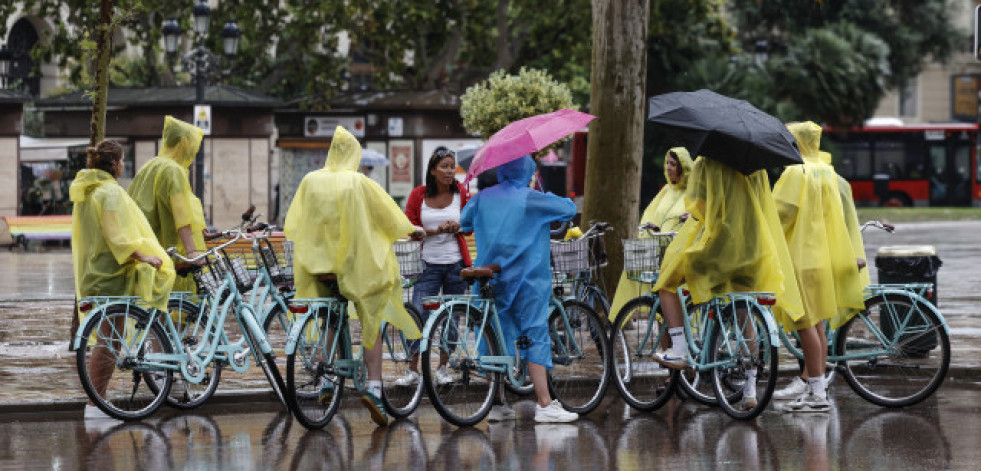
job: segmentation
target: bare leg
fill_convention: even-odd
[[[365,349],[364,356],[365,362],[367,369],[367,379],[379,381],[382,379],[382,364],[383,343],[380,339],[380,335],[376,331],[374,346],[370,349]]]
[[[662,290],[658,292],[661,308],[668,328],[682,327],[683,322],[680,298],[676,292]]]
[[[536,395],[537,401],[539,406],[544,407],[548,406],[553,401],[548,388],[547,373],[545,366],[528,360],[527,365],[528,371],[532,381]]]
[[[825,365],[823,358],[822,350],[826,351],[826,340],[823,344],[817,331],[817,326],[813,326],[808,328],[798,330],[798,334],[801,340],[805,366],[804,373],[806,378],[816,378],[822,376]]]
[[[116,317],[113,323],[102,321],[98,330],[97,345],[102,348],[93,349],[88,361],[88,368],[92,384],[100,397],[105,397],[106,391],[115,367],[115,358],[111,352],[123,348],[113,334],[114,330],[120,336],[125,335],[124,320]],[[107,342],[107,338],[112,341],[112,346]],[[95,405],[90,399],[88,404]]]
[[[820,343],[822,346],[821,350],[820,370],[821,374],[824,374],[827,367],[827,362],[828,350],[827,346],[828,344],[825,326],[827,321],[823,321],[814,327],[819,337]]]

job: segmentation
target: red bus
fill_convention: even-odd
[[[978,124],[954,123],[952,124],[872,125],[844,130],[825,127],[821,147],[832,154],[836,171],[850,181],[856,205],[920,206],[966,206],[981,203],[980,174],[976,152]]]

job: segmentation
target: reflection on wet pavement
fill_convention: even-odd
[[[977,386],[948,386],[939,397],[912,408],[896,410],[873,407],[842,387],[833,399],[835,406],[830,414],[787,414],[769,410],[754,422],[733,421],[718,410],[673,400],[656,413],[634,413],[618,400],[607,400],[596,413],[573,424],[534,424],[532,401],[517,402],[518,421],[457,428],[444,423],[426,403],[410,420],[398,421],[387,427],[374,427],[365,411],[351,400],[324,430],[307,431],[286,414],[259,407],[187,412],[168,411],[149,421],[105,426],[62,415],[39,418],[34,415],[0,421],[0,442],[8,453],[0,455],[0,468],[96,469],[100,471],[141,469],[156,470],[186,469],[273,470],[528,470],[593,469],[597,470],[700,469],[832,470],[971,469],[981,456],[978,446],[981,428],[975,418],[981,398]]]

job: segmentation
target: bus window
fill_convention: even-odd
[[[962,205],[970,204],[971,198],[971,183],[970,174],[971,162],[970,143],[956,143],[953,159],[953,168],[951,185],[953,192],[953,199],[949,204]]]
[[[929,177],[931,204],[938,205],[945,204],[947,197],[947,190],[948,186],[946,180],[947,158],[946,145],[942,142],[938,143],[932,143],[929,147],[929,155],[931,170]]]
[[[868,142],[843,142],[838,146],[839,158],[839,162],[836,168],[842,176],[849,179],[854,178],[871,178],[872,173],[871,168],[871,154]]]
[[[894,179],[900,179],[907,178],[906,171],[906,147],[904,142],[900,141],[878,141],[875,145],[875,159],[876,173],[881,174],[887,174]]]

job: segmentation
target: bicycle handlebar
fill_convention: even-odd
[[[890,224],[881,222],[876,220],[870,220],[861,225],[860,230],[862,233],[868,227],[875,227],[882,230],[892,233],[895,231],[895,226]]]
[[[169,247],[166,251],[169,255],[178,260],[189,263],[195,263],[218,251],[227,247],[237,241],[243,239],[253,239],[248,237],[240,230],[229,230],[221,233],[223,237],[233,237],[227,241],[206,251],[194,258],[188,258],[178,253],[176,247]]]

